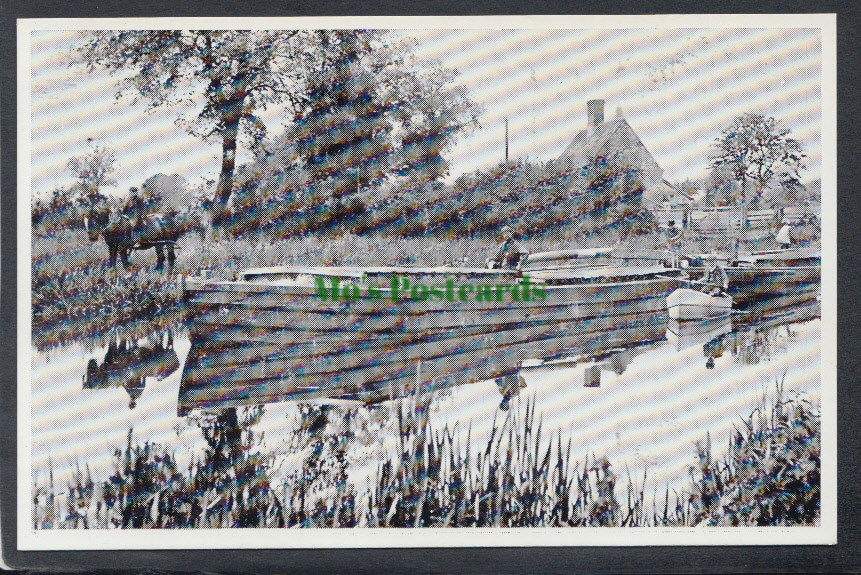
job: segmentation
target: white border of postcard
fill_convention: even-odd
[[[701,15],[647,16],[345,17],[309,18],[203,18],[37,19],[17,21],[18,121],[18,254],[18,387],[18,508],[18,550],[62,550],[268,548],[458,547],[696,545],[752,545],[837,544],[837,370],[836,115],[836,14],[765,15]],[[822,33],[822,290],[822,338],[821,377],[822,385],[821,524],[815,527],[723,528],[650,528],[416,529],[327,529],[324,536],[316,529],[270,530],[239,529],[173,530],[35,531],[30,528],[30,496],[31,319],[30,164],[30,32],[37,30],[112,29],[159,29],[179,27],[265,29],[282,28],[495,29],[622,28],[679,28],[698,27],[721,28],[820,28]]]

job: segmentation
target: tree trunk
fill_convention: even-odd
[[[215,197],[211,205],[211,213],[212,223],[214,227],[220,226],[223,222],[226,215],[226,207],[232,192],[235,166],[239,120],[239,114],[228,111],[224,120],[225,127],[222,132],[222,144],[223,150],[222,165]]]

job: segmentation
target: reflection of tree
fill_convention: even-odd
[[[301,469],[287,477],[282,485],[289,508],[286,514],[287,524],[315,527],[356,525],[355,504],[355,491],[348,484],[347,470],[348,466],[347,449],[355,436],[353,421],[356,416],[356,410],[337,407],[300,404],[300,425],[291,438],[290,451],[302,454]],[[327,503],[331,496],[333,505]]]
[[[718,358],[728,349],[737,362],[749,365],[757,365],[762,361],[769,361],[776,355],[786,352],[787,347],[779,342],[780,337],[779,332],[780,328],[785,328],[786,336],[791,339],[795,337],[795,333],[790,326],[781,326],[773,328],[754,329],[732,332],[703,345],[704,356],[708,358]]]
[[[149,442],[133,447],[131,429],[125,451],[115,450],[115,474],[101,485],[101,501],[95,511],[95,522],[103,528],[273,527],[283,526],[280,501],[269,486],[268,473],[268,457],[261,454],[252,428],[264,413],[261,406],[238,411],[234,407],[204,418],[199,424],[208,446],[200,460],[191,462],[185,472],[181,471],[173,454]]]
[[[201,423],[201,431],[209,447],[205,452],[203,464],[198,463],[195,479],[196,490],[210,491],[216,498],[208,510],[216,517],[219,523],[223,523],[228,515],[232,525],[239,527],[255,527],[260,525],[261,514],[265,509],[264,501],[269,490],[268,481],[262,472],[265,464],[259,451],[252,452],[255,444],[252,426],[259,422],[264,412],[263,406],[245,408],[240,417],[235,407],[220,411],[214,418]]]

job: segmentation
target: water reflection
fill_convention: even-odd
[[[627,314],[566,322],[525,324],[503,331],[476,331],[472,328],[448,330],[404,342],[402,333],[363,339],[352,333],[333,332],[302,335],[293,333],[294,343],[278,345],[268,343],[272,331],[259,341],[228,344],[216,341],[194,343],[186,359],[181,382],[178,412],[183,415],[197,408],[224,408],[291,400],[346,399],[371,404],[406,396],[419,391],[430,391],[495,379],[503,396],[502,409],[522,386],[515,376],[521,367],[539,362],[604,361],[608,369],[621,373],[643,344],[665,340],[667,317],[662,313]]]
[[[668,342],[678,352],[701,344],[706,368],[713,369],[716,360],[728,352],[742,364],[755,365],[785,351],[785,337],[792,337],[791,324],[819,317],[820,309],[815,289],[756,301],[734,316],[692,321],[669,320],[663,313],[624,314],[551,324],[527,324],[503,331],[450,330],[408,341],[403,334],[390,334],[368,339],[337,332],[270,331],[248,341],[224,341],[217,339],[193,342],[182,371],[177,410],[183,416],[198,408],[212,411],[284,401],[356,400],[369,406],[415,393],[449,389],[479,381],[495,380],[501,397],[499,408],[504,410],[526,385],[521,373],[532,368],[568,368],[578,364],[589,364],[583,376],[583,387],[600,387],[602,370],[621,375],[637,356]],[[110,333],[102,363],[90,358],[83,376],[83,389],[124,388],[130,397],[129,409],[134,409],[149,377],[164,378],[178,370],[180,360],[173,347],[175,329],[153,325],[147,338],[143,327]]]
[[[32,344],[39,353],[49,353],[67,346],[81,345],[86,351],[90,352],[99,347],[106,345],[105,341],[115,337],[118,330],[131,339],[143,339],[156,332],[170,329],[176,337],[184,337],[187,333],[185,312],[180,306],[164,310],[152,317],[115,316],[95,313],[69,319],[50,326],[34,326],[32,337]]]
[[[767,315],[767,311],[763,310],[752,318],[742,318],[732,333],[723,336],[719,342],[708,350],[710,357],[719,357],[727,350],[741,363],[748,365],[756,365],[763,361],[769,361],[778,355],[787,354],[787,343],[794,340],[796,336],[794,325],[820,317],[821,311],[820,301],[813,300],[807,303],[790,308],[784,308],[774,315]]]
[[[774,355],[786,352],[785,338],[794,338],[792,324],[808,321],[820,316],[820,306],[816,291],[810,290],[789,295],[757,300],[735,315],[709,319],[685,321],[669,320],[668,338],[678,352],[696,345],[702,345],[707,369],[714,369],[716,359],[722,357],[728,350],[741,364],[756,365],[761,361],[771,359]]]
[[[172,483],[158,509],[130,506],[128,517],[117,512],[116,526],[203,526],[356,525],[369,509],[380,510],[380,524],[415,524],[417,516],[389,517],[391,484],[406,481],[401,461],[413,462],[410,446],[419,443],[427,422],[427,437],[483,448],[498,430],[495,422],[522,417],[522,404],[536,402],[546,430],[575,428],[573,453],[595,452],[618,466],[648,461],[650,482],[676,481],[676,470],[685,469],[690,441],[718,428],[726,413],[745,414],[750,390],[784,369],[787,354],[818,353],[818,327],[800,325],[820,315],[815,292],[806,303],[786,305],[793,297],[758,302],[731,318],[679,325],[662,314],[629,314],[551,326],[531,325],[500,333],[458,333],[396,345],[394,339],[346,341],[342,333],[275,346],[259,341],[226,345],[194,344],[171,329],[143,338],[115,331],[92,360],[82,355],[68,382],[80,391],[82,373],[85,390],[123,387],[139,406],[133,414],[117,404],[123,414],[101,414],[100,401],[81,401],[71,423],[45,415],[37,427],[38,456],[43,463],[53,453],[56,475],[60,453],[81,457],[98,481],[118,477],[118,490],[131,488],[141,479],[134,458],[143,462],[141,469],[182,475],[183,481]],[[92,428],[113,448],[131,426],[134,430],[115,470],[110,459],[91,456],[89,446],[58,442],[53,437],[82,437]],[[42,377],[46,406],[55,381]],[[148,378],[166,378],[160,385],[149,379],[149,392],[140,399]],[[435,460],[409,469],[436,469]],[[176,419],[174,408],[190,416]],[[101,526],[115,520],[103,515]]]
[[[681,351],[690,347],[709,343],[732,330],[732,320],[730,316],[706,319],[701,321],[694,320],[690,321],[680,321],[671,319],[668,328],[668,339],[674,346],[677,351]]]
[[[179,367],[179,359],[174,349],[173,334],[171,330],[165,332],[158,332],[149,336],[147,345],[142,345],[137,338],[122,334],[112,334],[103,361],[100,366],[95,358],[89,360],[83,380],[83,389],[124,388],[130,397],[129,409],[135,409],[137,401],[144,391],[147,377],[155,377],[161,380],[175,372]]]

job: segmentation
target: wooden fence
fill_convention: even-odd
[[[742,209],[739,205],[728,207],[719,207],[706,210],[690,210],[686,218],[684,208],[655,208],[653,212],[656,218],[662,226],[667,226],[670,221],[675,221],[677,225],[693,232],[708,234],[729,233],[737,231],[741,228]],[[749,230],[767,230],[775,224],[775,209],[766,210],[749,210],[747,221]],[[788,221],[793,224],[798,224],[814,215],[820,219],[820,209],[806,206],[792,206],[784,208],[782,221]]]

